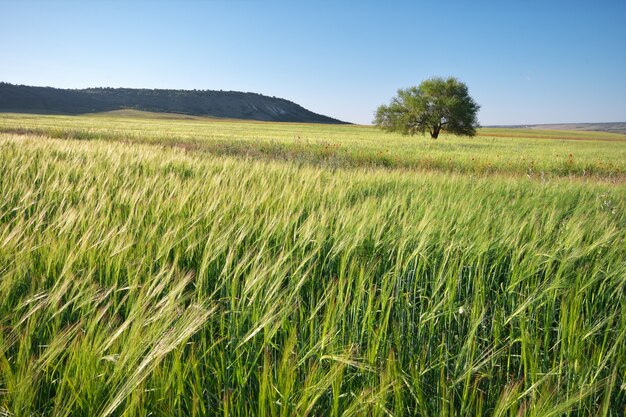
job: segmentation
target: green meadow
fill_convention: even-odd
[[[125,110],[87,116],[55,116],[0,114],[0,132],[35,135],[64,139],[97,140],[152,144],[182,147],[189,150],[256,159],[268,159],[345,168],[356,167],[372,168],[379,167],[477,175],[488,174],[517,175],[521,174],[533,177],[564,177],[569,176],[623,181],[626,175],[626,135],[598,132],[545,131],[513,129],[482,129],[477,136],[471,139],[446,135],[437,141],[386,133],[367,126],[254,122],[229,120]]]
[[[403,137],[363,126],[262,123],[122,111],[88,116],[0,115],[0,416],[106,417],[111,416],[398,416],[624,416],[626,404],[626,136],[609,133],[483,129],[474,137]]]

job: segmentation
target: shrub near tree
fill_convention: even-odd
[[[480,107],[469,94],[467,86],[454,77],[445,78],[434,77],[424,81],[417,87],[413,87],[398,90],[398,95],[392,99],[390,105],[382,105],[377,109],[374,121],[375,125],[387,131],[410,135],[430,133],[432,139],[437,139],[442,131],[459,135],[474,136],[479,125],[477,119],[477,113]]]

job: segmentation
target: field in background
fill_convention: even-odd
[[[513,129],[482,129],[477,137],[469,139],[446,135],[436,142],[424,137],[408,137],[384,133],[371,127],[254,122],[213,119],[176,115],[163,115],[129,110],[125,111],[82,116],[53,116],[0,114],[0,132],[32,134],[65,139],[122,141],[176,146],[195,151],[205,151],[215,154],[319,164],[334,167],[382,167],[481,175],[485,174],[524,175],[542,179],[567,176],[615,181],[623,181],[626,175],[626,135],[597,132],[544,131]]]
[[[546,130],[591,131],[616,133],[621,134],[626,134],[626,122],[610,122],[606,123],[571,123],[549,124],[530,125],[522,126],[498,126],[503,127]]]
[[[126,114],[67,116],[0,115],[0,415],[19,416],[454,416],[622,416],[626,402],[626,189],[626,143],[621,135],[599,134],[600,140],[562,140],[552,131],[540,139],[500,137],[508,132],[485,130],[476,139],[445,137],[437,141],[384,134],[368,127],[257,123]]]

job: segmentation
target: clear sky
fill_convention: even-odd
[[[0,0],[0,81],[31,85],[76,88],[102,86],[250,91],[289,99],[315,112],[357,123],[370,123],[377,106],[388,102],[398,89],[414,85],[431,76],[456,76],[468,85],[470,93],[482,107],[478,117],[482,125],[575,122],[626,121],[626,1],[533,1],[529,0],[473,1],[328,1],[324,0],[140,1],[105,0],[63,1]]]

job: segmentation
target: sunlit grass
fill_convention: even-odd
[[[626,135],[597,132],[569,132],[502,129],[483,129],[474,139],[445,135],[436,141],[423,137],[407,137],[387,133],[365,126],[249,122],[170,115],[166,117],[148,113],[128,112],[80,116],[49,116],[0,114],[0,132],[35,134],[53,137],[86,140],[94,139],[159,144],[209,152],[214,154],[283,160],[335,167],[380,167],[447,172],[481,175],[497,174],[506,175],[523,175],[541,179],[566,176],[614,181],[623,181],[626,175]]]
[[[623,173],[623,143],[479,138],[473,139],[445,138],[440,142],[383,135],[369,128],[200,121],[198,127],[183,120],[150,122],[125,119],[96,122],[97,117],[2,117],[0,129],[41,129],[40,133],[89,132],[88,140],[53,139],[40,135],[0,134],[0,414],[20,416],[415,416],[623,416],[626,376],[626,185],[606,180],[606,172],[585,182],[557,170],[558,164],[546,156],[540,162],[551,169],[545,182],[516,170],[474,175],[478,170],[444,169],[371,169],[378,164],[344,165],[302,157],[310,144],[336,142],[359,155],[386,146],[404,162],[415,151],[421,156],[452,157],[457,167],[471,165],[472,145],[481,144],[488,162],[501,153],[509,158],[572,146],[583,158],[609,160]],[[201,148],[158,146],[166,139],[212,147],[213,134],[226,143],[240,137],[254,149],[262,141],[291,145],[300,135],[303,150],[272,159],[257,153],[236,153],[236,158]]]

